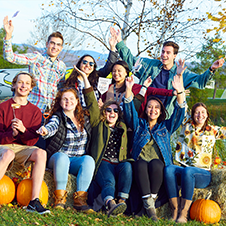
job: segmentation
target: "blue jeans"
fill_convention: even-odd
[[[200,168],[194,167],[183,167],[175,165],[170,165],[164,168],[164,176],[165,184],[168,195],[169,198],[178,197],[179,197],[179,193],[178,180],[181,180],[181,190],[182,198],[189,200],[192,200],[194,189],[195,188],[204,188],[208,186],[211,181],[211,173],[208,171]]]
[[[123,162],[116,164],[112,164],[106,161],[102,161],[96,175],[96,181],[99,185],[101,188],[101,194],[103,201],[104,199],[104,203],[109,199],[114,199],[115,193],[115,188],[116,182],[117,180],[117,185],[118,197],[125,198],[126,200],[129,196],[129,192],[131,187],[132,179],[132,167],[130,163],[128,162]]]
[[[66,190],[66,188],[68,177],[68,173],[71,174],[75,175],[77,178],[77,191],[87,191],[91,182],[93,175],[95,167],[95,163],[94,159],[90,156],[89,155],[85,155],[78,157],[69,157],[65,154],[60,152],[56,152],[58,153],[53,154],[50,159],[48,164],[48,168],[53,169],[54,180],[56,186],[56,190]]]

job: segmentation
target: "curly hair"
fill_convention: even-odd
[[[103,105],[100,110],[100,119],[101,121],[105,121],[106,119],[106,107],[107,109],[110,105],[114,104],[117,105],[118,111],[119,109],[118,113],[118,117],[117,122],[122,121],[123,117],[123,114],[121,109],[118,103],[115,101],[109,100],[111,101],[106,101]]]
[[[67,88],[63,88],[59,90],[54,101],[54,104],[50,112],[50,117],[48,118],[52,118],[51,117],[54,113],[58,111],[62,111],[63,110],[60,104],[61,100],[62,97],[64,93],[68,92],[72,92],[74,95],[77,101],[78,101],[74,113],[75,118],[79,121],[78,122],[81,126],[81,131],[83,131],[85,122],[84,115],[89,115],[88,111],[83,109],[79,101],[79,96],[78,98],[77,91],[74,89],[76,88],[68,87]]]
[[[148,120],[148,117],[146,113],[146,109],[148,105],[149,101],[153,100],[157,100],[155,101],[159,102],[161,108],[160,109],[161,112],[157,120],[158,123],[160,123],[164,121],[168,115],[168,113],[165,107],[160,99],[154,96],[149,96],[151,97],[148,97],[144,110],[143,115],[142,115],[144,119]]]
[[[85,57],[90,57],[92,58],[94,63],[94,67],[93,71],[89,74],[88,79],[91,85],[94,89],[95,91],[97,88],[98,79],[99,77],[97,69],[96,71],[97,65],[94,59],[91,55],[85,54],[87,55],[83,55],[79,60],[76,65],[76,67],[80,69],[80,65]],[[73,70],[69,77],[64,84],[65,87],[75,87],[75,84],[78,83],[78,78],[79,74],[74,68]]]
[[[202,107],[206,110],[207,114],[207,118],[205,122],[204,123],[203,127],[200,129],[203,131],[205,131],[207,126],[208,126],[209,120],[210,119],[209,116],[209,112],[205,104],[201,102],[197,102],[199,103],[194,104],[191,110],[191,117],[194,124],[196,125],[195,118],[194,120],[194,116],[196,109],[196,108],[201,106]]]
[[[15,88],[12,87],[17,83],[17,82],[19,75],[24,74],[24,75],[28,75],[31,79],[31,88],[35,87],[36,85],[36,81],[33,75],[33,74],[27,72],[21,71],[20,72],[16,74],[12,81],[11,91],[14,92],[15,92]]]

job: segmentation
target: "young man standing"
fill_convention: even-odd
[[[172,89],[172,84],[173,78],[177,73],[177,66],[184,68],[185,61],[180,59],[178,64],[175,63],[175,59],[178,53],[179,47],[176,43],[171,41],[168,41],[163,44],[161,55],[161,60],[145,58],[142,58],[142,67],[135,75],[140,79],[139,82],[141,85],[145,81],[147,77],[151,76],[153,82],[150,87]],[[183,76],[184,85],[185,89],[192,87],[200,89],[204,89],[207,83],[213,76],[215,70],[223,65],[225,59],[220,59],[215,61],[209,69],[202,74],[196,74],[187,69],[184,71]],[[130,70],[131,70],[137,59],[132,55],[130,50],[126,46],[122,40],[120,30],[117,31],[113,28],[111,28],[111,35],[117,40],[118,44],[116,46],[121,58],[126,61],[129,66]],[[159,99],[161,99],[167,110],[170,116],[173,112],[176,99],[176,96],[170,97],[158,96]]]
[[[4,53],[4,58],[8,61],[12,63],[23,65],[29,65],[29,72],[33,74],[37,83],[37,85],[31,92],[28,98],[30,102],[39,107],[43,114],[47,109],[50,109],[52,101],[55,97],[58,83],[63,79],[66,71],[66,65],[60,60],[58,58],[59,53],[63,50],[63,42],[64,42],[62,34],[59,32],[55,32],[50,35],[47,40],[46,45],[47,50],[45,53],[41,54],[37,52],[25,54],[17,54],[13,53],[12,46],[12,35],[14,28],[11,20],[8,22],[8,16],[6,16],[3,21],[4,27],[6,34],[4,41],[3,51]]]
[[[10,99],[0,104],[0,175],[0,179],[5,175],[6,170],[11,168],[14,160],[25,166],[29,165],[31,162],[35,162],[32,173],[32,193],[31,200],[26,211],[37,212],[40,214],[50,213],[50,211],[42,206],[39,200],[39,195],[44,175],[46,164],[46,152],[38,147],[32,146],[37,142],[39,135],[36,134],[36,130],[41,126],[42,114],[39,108],[28,101],[27,98],[33,87],[35,87],[36,83],[32,75],[25,72],[21,72],[15,76],[12,83],[12,91],[14,92],[14,96]]]

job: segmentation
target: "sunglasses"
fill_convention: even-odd
[[[119,109],[117,108],[111,109],[113,108],[106,108],[106,112],[107,112],[111,113],[112,111],[112,110],[116,113],[120,112],[119,111]]]
[[[89,62],[86,60],[82,60],[82,62],[85,66],[88,62],[90,64],[88,65],[92,67],[96,64],[93,62]]]

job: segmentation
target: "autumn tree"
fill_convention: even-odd
[[[197,50],[201,40],[205,39],[206,31],[204,25],[206,22],[207,15],[201,11],[203,5],[208,6],[208,2],[212,2],[213,0],[200,1],[178,0],[100,0],[51,0],[48,4],[44,3],[42,6],[44,15],[36,20],[37,24],[43,26],[47,23],[54,27],[56,23],[58,27],[63,29],[68,28],[76,31],[76,37],[79,37],[87,46],[92,45],[93,50],[100,46],[103,50],[108,48],[108,41],[109,27],[114,25],[120,28],[122,32],[123,39],[129,47],[136,48],[136,52],[137,56],[143,54],[148,55],[154,58],[158,58],[162,43],[167,40],[173,40],[181,44],[181,50],[187,58],[193,56]]]
[[[209,32],[214,31],[215,33],[216,34],[221,31],[221,32],[226,33],[226,0],[214,0],[215,2],[219,4],[220,9],[217,13],[217,15],[215,11],[215,14],[207,11],[208,19],[214,22],[215,26],[212,27],[207,29],[207,33],[211,33]]]
[[[208,68],[212,65],[213,62],[225,56],[226,46],[225,47],[224,42],[221,38],[220,35],[218,35],[212,38],[208,38],[206,44],[203,45],[201,51],[196,54],[197,61],[193,61],[191,64],[192,66],[192,70],[199,74],[203,73]],[[215,81],[215,86],[214,90],[213,99],[215,99],[216,93],[217,88],[226,88],[226,83],[225,66],[221,67],[222,68],[217,69],[215,73],[213,78]],[[194,90],[193,97],[193,99],[198,98],[196,97],[205,98],[205,94],[203,90],[200,91]]]

